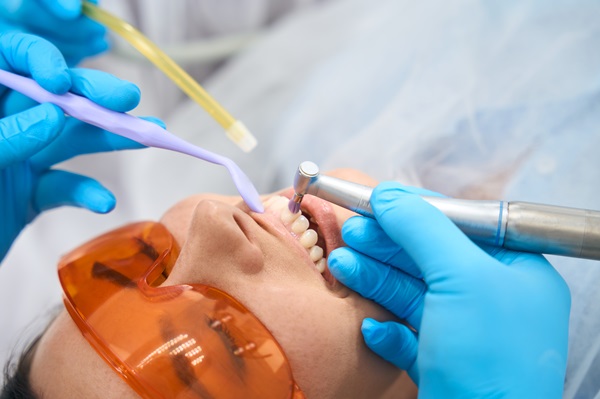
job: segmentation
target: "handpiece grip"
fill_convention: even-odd
[[[508,219],[504,247],[514,250],[534,252],[600,260],[600,212],[596,211],[521,202],[510,202],[508,206]]]

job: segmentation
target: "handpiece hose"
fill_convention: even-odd
[[[600,260],[600,211],[571,208],[524,202],[489,201],[467,200],[427,196],[421,197],[440,210],[454,222],[465,234],[478,243],[502,247],[512,250]],[[321,175],[317,166],[311,162],[303,162],[299,167],[295,177],[294,186],[296,194],[292,201],[299,203],[303,195],[311,194],[365,216],[374,217],[369,201],[373,188],[329,176]]]

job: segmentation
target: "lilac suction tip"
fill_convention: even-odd
[[[249,188],[245,188],[245,190],[242,194],[242,197],[250,209],[254,212],[260,213],[264,213],[264,206],[258,194],[255,190],[251,191]]]

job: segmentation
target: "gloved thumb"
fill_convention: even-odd
[[[489,255],[474,243],[443,213],[420,197],[408,192],[400,184],[393,182],[385,182],[378,185],[373,191],[370,202],[377,221],[388,236],[410,256],[422,273],[424,280],[431,287],[438,282],[443,281],[451,275],[467,275],[470,268],[477,267],[489,259]],[[447,266],[452,260],[452,267]]]
[[[63,112],[59,108],[54,105],[46,103],[16,114],[0,119],[0,170],[12,164],[23,161],[27,159],[44,148],[54,140],[62,130],[65,123],[65,117]]]
[[[373,300],[393,313],[401,319],[405,319],[412,325],[418,327],[421,322],[423,306],[423,298],[426,288],[422,280],[413,277],[395,268],[363,255],[347,247],[342,247],[331,252],[328,258],[329,270],[341,283],[365,297]]]
[[[417,369],[415,366],[418,346],[418,342],[414,333],[406,326],[397,322],[379,322],[369,318],[363,320],[361,329],[365,342],[370,349],[381,357],[399,368],[407,371],[415,383],[418,383]]]

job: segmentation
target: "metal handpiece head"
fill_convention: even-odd
[[[300,206],[304,195],[306,194],[311,183],[317,179],[320,173],[318,166],[314,162],[306,161],[300,164],[295,174],[293,186],[294,190],[294,194],[288,205],[290,212],[296,213],[300,210]]]

